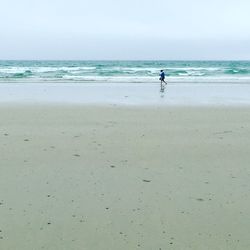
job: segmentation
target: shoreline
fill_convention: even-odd
[[[86,84],[76,83],[72,84],[64,82],[65,83],[44,83],[38,84],[34,83],[12,84],[0,84],[0,105],[5,103],[28,104],[72,104],[77,105],[81,104],[90,105],[113,105],[136,106],[224,106],[250,106],[250,100],[249,96],[250,90],[250,84],[198,84],[194,83],[190,84],[172,84],[171,82],[166,86],[164,94],[160,92],[160,83],[154,83],[147,84],[137,83],[124,84],[110,83],[96,83]]]

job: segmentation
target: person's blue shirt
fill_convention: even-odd
[[[160,76],[163,80],[165,77],[165,73],[163,72],[161,72]]]

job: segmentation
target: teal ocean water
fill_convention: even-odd
[[[164,69],[168,77],[169,81],[186,82],[235,82],[239,81],[250,82],[250,61],[0,61],[0,82],[38,82],[42,81],[65,82],[124,82],[158,82],[159,70]]]

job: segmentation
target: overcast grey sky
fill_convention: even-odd
[[[49,0],[0,0],[0,29],[1,33],[0,42],[0,59],[126,59],[191,59],[250,59],[250,0],[170,0]]]

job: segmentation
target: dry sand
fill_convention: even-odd
[[[116,250],[147,249],[154,250],[175,249],[182,250],[189,249],[206,250],[250,249],[250,136],[250,108],[205,108],[179,107],[159,108],[64,106],[0,106],[0,143],[1,150],[0,171],[0,250]]]

